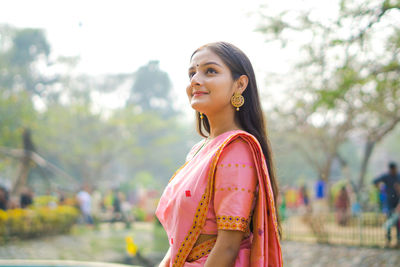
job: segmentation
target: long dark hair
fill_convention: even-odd
[[[254,136],[260,144],[265,157],[275,201],[275,209],[277,214],[279,229],[280,227],[278,212],[278,185],[275,171],[271,145],[267,134],[266,123],[261,106],[256,80],[253,68],[249,59],[238,47],[226,42],[217,42],[213,43],[207,44],[199,48],[192,54],[191,58],[199,51],[207,48],[220,57],[223,62],[227,65],[231,72],[232,76],[235,81],[242,75],[246,75],[249,81],[246,89],[242,94],[245,99],[244,105],[240,107],[239,111],[235,113],[235,119],[244,130]],[[202,121],[200,118],[200,113],[196,111],[197,129],[198,133],[203,137],[207,137],[204,131],[208,134],[210,133],[210,124],[205,114]]]

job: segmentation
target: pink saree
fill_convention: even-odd
[[[170,266],[179,267],[183,266],[187,267],[204,266],[208,256],[215,242],[215,239],[194,246],[200,234],[208,231],[206,229],[228,229],[244,231],[248,233],[247,238],[243,240],[235,263],[235,267],[254,266],[282,266],[282,259],[277,224],[273,193],[269,180],[267,168],[262,150],[255,137],[244,131],[229,131],[215,138],[206,146],[199,151],[201,144],[194,145],[185,164],[173,175],[160,200],[156,213],[168,236],[171,250],[171,262]],[[220,162],[222,153],[229,150],[229,144],[239,140],[245,144],[253,163],[254,167],[251,171],[255,173],[255,183],[245,182],[247,177],[237,177],[238,184],[228,184],[233,181],[233,177],[216,177],[218,173],[217,167],[222,170],[224,164]],[[254,198],[246,197],[240,198],[254,189],[256,182],[258,186],[258,195],[253,202],[252,214],[245,214]],[[236,156],[236,169],[245,169],[248,163],[241,162],[243,154],[231,152],[229,157]],[[228,214],[219,215],[221,210],[230,210]],[[250,219],[252,223],[252,233],[249,228]],[[215,227],[211,224],[214,219]],[[233,174],[228,172],[229,176]]]

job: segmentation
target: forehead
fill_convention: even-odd
[[[214,62],[219,64],[223,66],[225,66],[224,62],[223,62],[219,56],[209,49],[205,48],[195,53],[192,58],[190,64],[191,67],[199,66],[206,63],[210,62]]]

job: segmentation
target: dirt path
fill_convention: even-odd
[[[321,267],[353,267],[357,266],[364,267],[400,267],[400,250],[351,247],[311,244],[287,241],[282,244],[285,267],[306,267],[310,266]]]

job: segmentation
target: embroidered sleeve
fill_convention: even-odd
[[[249,224],[249,218],[252,213],[254,196],[257,184],[257,180],[253,157],[249,145],[240,138],[227,145],[222,153],[217,165],[215,180],[214,197],[214,206],[217,224],[218,229],[237,230],[247,232]]]

